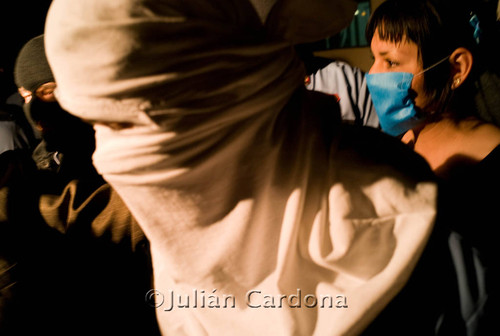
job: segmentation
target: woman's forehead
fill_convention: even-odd
[[[378,36],[380,39],[392,41],[396,43],[405,42],[414,42],[409,36],[407,30],[402,25],[392,24],[388,22],[382,21],[376,26],[373,37]]]
[[[397,52],[401,53],[406,54],[410,56],[418,55],[419,49],[417,44],[406,37],[401,40],[397,41],[389,38],[378,33],[378,29],[372,39],[371,48],[372,46],[372,51],[377,51],[377,53],[382,53]]]

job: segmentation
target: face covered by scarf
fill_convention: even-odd
[[[49,11],[46,28],[46,51],[58,85],[56,96],[62,107],[79,117],[96,123],[96,148],[94,162],[98,170],[109,181],[126,180],[125,184],[148,183],[160,184],[172,176],[180,174],[204,153],[218,151],[223,138],[234,132],[235,126],[248,128],[251,123],[242,126],[248,119],[268,124],[287,103],[295,90],[304,84],[304,68],[294,51],[293,44],[315,41],[338,32],[351,21],[358,2],[352,0],[280,1],[249,0],[144,1],[120,0],[109,2],[91,1],[54,1]],[[124,123],[135,126],[116,133],[107,127],[100,127],[104,123]],[[234,146],[246,147],[248,143],[234,143]],[[314,25],[310,20],[314,16]]]
[[[427,196],[384,182],[380,193],[376,182],[366,189],[379,192],[384,220],[374,224],[363,215],[362,223],[369,223],[356,239],[352,211],[376,209],[374,217],[378,221],[378,206],[348,206],[349,193],[339,184],[331,189],[329,143],[325,141],[315,113],[326,112],[318,107],[310,110],[304,86],[305,70],[294,49],[294,44],[316,41],[336,33],[350,23],[358,2],[351,0],[284,0],[280,1],[236,0],[54,0],[49,11],[45,32],[47,56],[58,84],[56,96],[62,107],[81,118],[95,122],[96,137],[95,166],[124,200],[150,241],[156,289],[166,297],[154,306],[166,305],[156,312],[161,329],[165,334],[187,335],[261,334],[346,334],[362,330],[405,281],[399,275],[408,273],[432,223],[433,211],[429,211]],[[255,309],[245,303],[251,290],[267,293],[297,293],[299,287],[306,293],[335,295],[346,294],[352,302],[348,309]],[[168,309],[172,301],[195,293],[215,293],[234,297],[234,306],[217,309]],[[387,211],[405,211],[411,209],[397,220],[397,231]],[[387,202],[396,189],[402,191],[394,199],[404,207]],[[398,230],[408,223],[412,230]],[[128,127],[116,128],[109,126],[117,123]],[[366,244],[384,241],[367,249]],[[403,234],[395,238],[393,231]]]

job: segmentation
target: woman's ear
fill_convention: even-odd
[[[450,56],[450,60],[452,72],[452,80],[451,89],[457,89],[466,79],[470,73],[472,68],[473,62],[473,57],[471,52],[467,48],[460,47],[455,50]]]

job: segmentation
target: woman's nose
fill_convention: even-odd
[[[374,61],[368,73],[371,74],[383,72],[380,69],[380,67],[376,61]]]

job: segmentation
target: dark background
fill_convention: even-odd
[[[4,102],[6,98],[17,90],[13,80],[13,67],[18,53],[24,44],[30,39],[38,35],[43,33],[46,15],[52,0],[1,0],[0,9],[0,75],[1,79],[0,90],[0,102]]]

